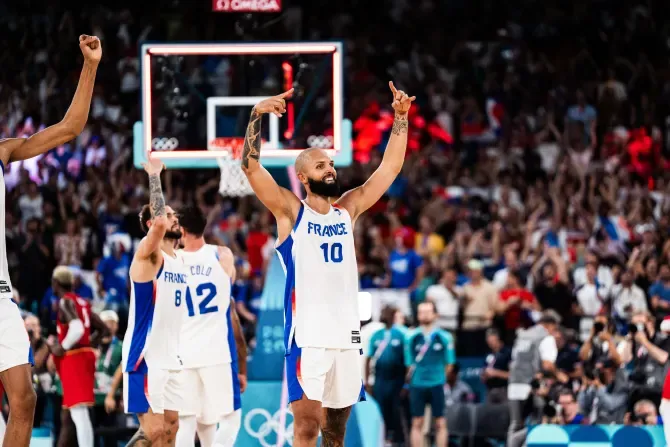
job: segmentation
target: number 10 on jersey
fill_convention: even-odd
[[[342,248],[342,244],[338,242],[330,244],[324,242],[320,247],[323,252],[325,262],[331,262],[338,263],[342,262],[343,258]]]

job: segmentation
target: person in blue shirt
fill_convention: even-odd
[[[431,414],[435,421],[436,434],[435,441],[437,447],[446,447],[448,438],[447,427],[445,415],[445,395],[444,388],[448,371],[455,363],[454,339],[451,334],[439,328],[435,325],[438,315],[437,308],[434,302],[428,300],[419,304],[417,308],[417,318],[420,326],[408,333],[405,345],[405,364],[409,368],[407,379],[409,383],[410,411],[412,418],[411,447],[419,447],[424,445],[423,435],[424,417],[426,404],[431,406]]]
[[[103,258],[99,263],[97,269],[97,274],[98,286],[105,298],[106,307],[123,315],[127,308],[128,298],[128,278],[131,259],[128,253],[125,252],[123,246],[119,241],[112,245],[112,254]]]
[[[379,405],[386,428],[386,441],[393,443],[399,443],[404,445],[405,441],[401,423],[400,406],[398,400],[405,382],[406,368],[404,359],[405,329],[394,324],[398,310],[393,306],[387,306],[380,312],[380,321],[386,326],[371,335],[365,371],[366,391],[372,395]]]
[[[557,415],[560,425],[581,425],[584,421],[585,417],[580,411],[579,405],[577,401],[577,398],[573,391],[567,388],[563,388],[558,395],[557,403],[560,405],[561,413]]]
[[[411,294],[423,279],[424,273],[423,259],[412,249],[406,247],[402,236],[399,235],[395,237],[396,247],[389,255],[389,266],[390,270],[389,287],[397,289],[409,289]]]
[[[659,280],[652,285],[649,289],[648,294],[651,299],[651,305],[653,310],[663,316],[670,314],[670,264],[664,263],[659,268]]]
[[[77,266],[70,266],[70,270],[72,271],[74,279],[73,288],[74,293],[78,296],[87,300],[92,301],[94,296],[93,293],[93,289],[86,283],[82,280],[82,276],[81,269]]]

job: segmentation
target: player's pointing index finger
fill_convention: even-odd
[[[393,83],[393,81],[389,81],[389,86],[391,90],[395,97],[396,92],[397,94],[397,89],[395,87]]]
[[[279,95],[279,98],[283,99],[287,97],[291,96],[294,90],[294,88],[291,88],[291,89]]]

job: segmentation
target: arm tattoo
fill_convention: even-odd
[[[261,126],[261,117],[263,116],[252,109],[250,120],[246,131],[242,159],[242,165],[244,169],[249,169],[249,159],[251,158],[258,161],[260,156],[260,146],[261,140],[260,136]]]
[[[403,115],[397,114],[396,113],[392,128],[392,134],[396,135],[400,135],[408,132],[408,123],[407,114]]]
[[[330,408],[326,409],[326,422],[324,427],[322,427],[322,447],[343,447],[347,421],[352,407],[345,407],[347,408],[335,409]]]
[[[141,428],[140,428],[130,440],[126,446],[127,447],[151,447],[152,443],[146,435]]]
[[[153,217],[162,216],[166,215],[165,206],[165,202],[164,198],[159,174],[149,174],[150,200],[150,206]]]

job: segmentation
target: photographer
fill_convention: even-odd
[[[620,348],[624,363],[633,362],[633,368],[629,379],[633,384],[631,403],[647,398],[656,404],[660,403],[662,387],[665,377],[670,350],[670,339],[666,334],[656,331],[654,319],[646,312],[636,312],[632,317],[627,338],[620,344]]]
[[[560,425],[579,425],[583,424],[585,420],[585,416],[581,413],[579,404],[577,400],[577,396],[568,388],[561,388],[558,393],[556,405],[552,402],[548,403],[544,409],[545,418],[543,418],[543,423],[548,423]]]
[[[617,350],[613,337],[616,329],[614,324],[608,320],[606,316],[596,316],[588,338],[583,344],[579,352],[579,357],[582,362],[584,370],[588,372],[593,370],[597,363],[601,363],[609,359],[618,367],[622,365],[622,358]],[[590,372],[589,376],[594,376]]]
[[[649,400],[644,399],[635,403],[633,413],[627,413],[624,420],[624,424],[636,426],[647,425],[651,426],[660,424],[660,419],[655,404]]]
[[[622,423],[626,412],[630,387],[630,383],[625,369],[618,366],[615,361],[610,358],[601,363],[596,363],[592,369],[585,372],[582,387],[578,396],[578,401],[582,410],[588,415],[591,423],[603,424]]]

